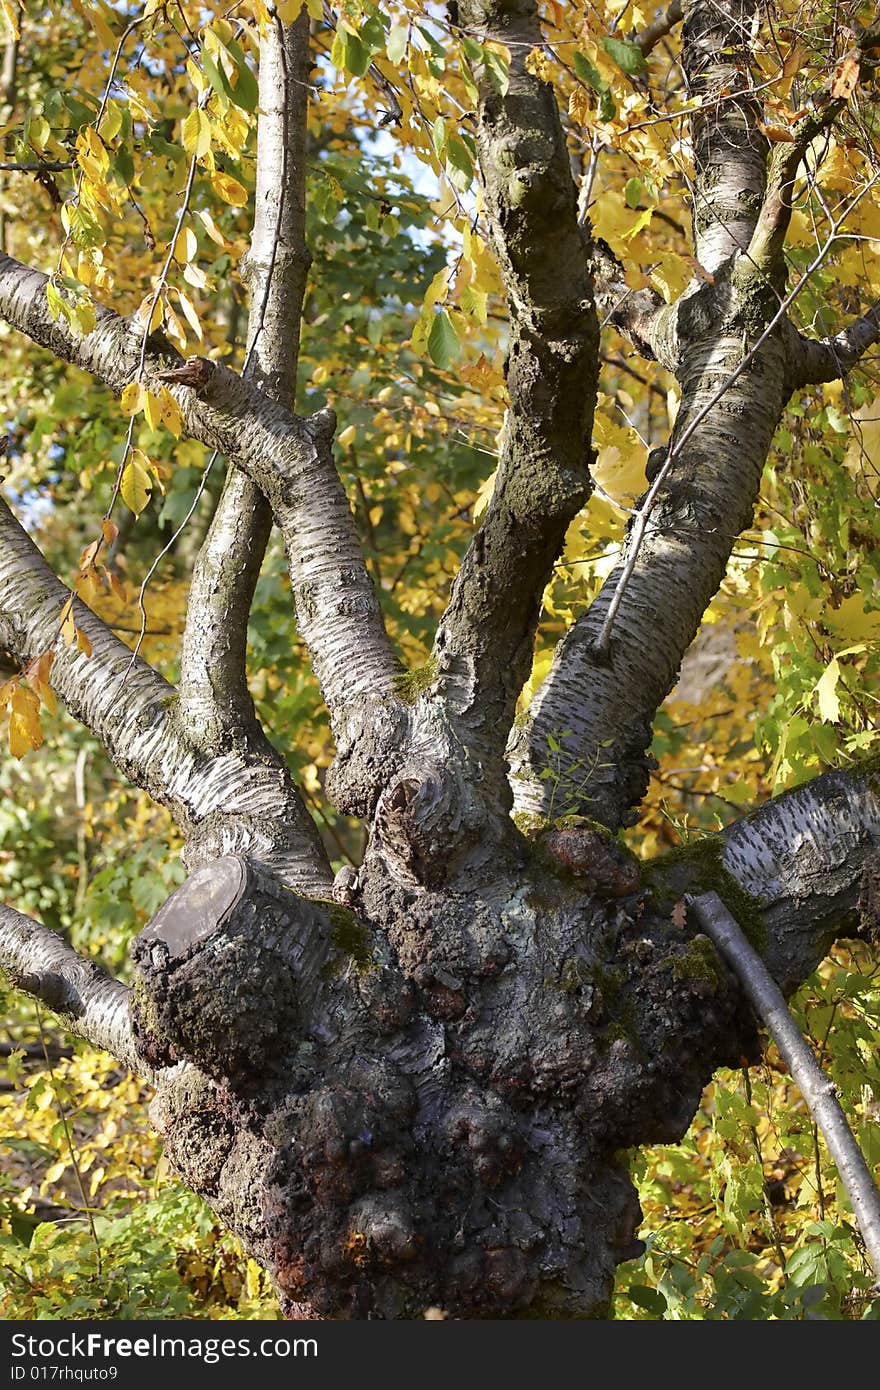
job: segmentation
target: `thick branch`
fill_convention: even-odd
[[[242,273],[252,291],[245,375],[275,401],[291,409],[294,404],[301,310],[309,262],[305,244],[305,145],[308,102],[309,19],[305,11],[289,30],[276,21],[261,38],[259,77],[260,87],[254,229]],[[181,717],[195,738],[225,729],[245,734],[254,727],[254,714],[246,680],[247,622],[271,526],[271,509],[257,485],[232,466],[193,572],[180,658]]]
[[[783,992],[789,993],[815,968],[835,938],[877,928],[878,924],[859,920],[859,908],[865,909],[867,878],[877,870],[880,847],[880,784],[875,769],[857,764],[852,769],[830,772],[776,798],[727,827],[722,835],[724,868],[752,898],[761,915],[761,954]]]
[[[442,687],[468,730],[468,741],[499,761],[517,697],[528,674],[541,597],[569,524],[589,496],[589,446],[598,372],[598,331],[585,245],[577,222],[576,192],[553,90],[526,70],[527,54],[542,39],[534,0],[464,0],[459,6],[460,23],[473,35],[507,44],[511,53],[508,91],[502,96],[485,70],[479,69],[478,149],[491,239],[507,291],[511,322],[507,375],[509,402],[496,485],[484,522],[465,557],[436,637],[435,651]]]
[[[636,554],[629,555],[637,533],[631,531],[622,555],[594,603],[559,643],[549,675],[533,700],[526,723],[514,732],[510,747],[515,803],[519,810],[538,815],[584,814],[614,828],[635,818],[629,808],[642,799],[649,774],[648,750],[655,712],[675,682],[682,657],[698,629],[704,611],[722,581],[735,538],[750,522],[766,455],[786,399],[786,360],[782,334],[773,335],[742,370],[743,336],[734,336],[734,325],[713,324],[699,332],[700,300],[695,298],[680,302],[679,340],[690,343],[681,371],[682,401],[671,442],[673,452]],[[618,605],[608,649],[600,640],[612,602]],[[707,301],[728,292],[720,286],[705,290]],[[721,400],[713,401],[724,382],[730,383]],[[624,570],[629,571],[625,588],[618,584]]]
[[[750,242],[765,190],[767,142],[758,127],[762,109],[743,84],[751,66],[752,26],[759,10],[756,0],[685,0],[682,61],[691,96],[702,97],[703,109],[690,117],[694,149],[694,234],[696,259],[713,274],[736,250],[745,250]]]
[[[0,903],[0,964],[16,987],[36,998],[56,1013],[69,1031],[109,1053],[130,1070],[143,1074],[144,1068],[137,1056],[129,1011],[130,989],[103,972],[96,964],[81,957],[53,931],[10,907]]]
[[[799,334],[791,356],[790,379],[792,390],[805,386],[833,381],[843,377],[855,368],[863,355],[880,339],[880,301],[838,335],[815,341]]]
[[[594,278],[595,300],[603,325],[610,323],[627,339],[641,356],[658,362],[673,373],[678,365],[678,349],[676,329],[678,305],[667,305],[658,292],[650,288],[635,290],[626,285],[624,268],[608,244],[598,238],[589,247],[589,259]]]
[[[191,867],[216,854],[240,850],[271,866],[284,882],[304,893],[326,894],[331,876],[317,833],[280,758],[264,740],[253,739],[246,747],[226,745],[210,757],[182,731],[176,716],[176,690],[130,651],[82,601],[74,598],[73,615],[76,626],[85,633],[92,651],[88,656],[74,643],[68,646],[60,634],[60,616],[71,592],[59,581],[4,502],[0,501],[0,642],[24,667],[45,652],[54,652],[50,683],[71,713],[100,738],[112,760],[128,778],[169,808],[187,838],[186,858]]]

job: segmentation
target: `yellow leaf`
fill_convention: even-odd
[[[195,336],[199,341],[203,341],[203,331],[196,308],[192,301],[184,292],[177,290],[176,292],[182,312]]]
[[[123,415],[130,418],[144,409],[147,393],[143,385],[138,382],[131,382],[123,388],[120,398],[120,404]]]
[[[831,95],[834,100],[847,100],[858,85],[860,74],[860,61],[857,53],[851,52],[846,55],[836,67],[831,87]]]
[[[149,314],[149,325],[148,330],[151,334],[163,324],[163,304],[161,294],[156,297],[154,302],[153,295],[149,295],[144,298],[135,313],[136,320],[143,326],[147,327],[147,318]]]
[[[257,1262],[249,1258],[247,1262],[246,1275],[246,1291],[249,1298],[253,1299],[258,1297],[260,1293],[262,1284],[262,1273],[261,1268]],[[280,15],[281,9],[281,5],[278,8]]]
[[[20,37],[17,15],[17,11],[10,2],[10,0],[0,0],[0,4],[10,36],[13,41],[18,41]]]
[[[151,429],[157,429],[161,423],[161,410],[159,398],[152,392],[145,390],[144,411],[146,420]]]
[[[160,419],[163,424],[176,438],[180,438],[184,428],[183,419],[178,404],[166,387],[162,387],[159,401]]]
[[[248,195],[243,186],[234,178],[217,170],[212,176],[211,182],[214,189],[223,200],[233,206],[243,206],[247,203]]]
[[[865,611],[865,594],[855,593],[842,601],[837,611],[825,608],[823,612],[823,619],[835,634],[846,640],[857,643],[861,641],[880,638],[880,610]]]
[[[188,227],[183,227],[177,237],[174,246],[174,257],[178,262],[186,263],[194,259],[198,250],[198,243],[194,231]]]
[[[219,246],[224,249],[229,248],[232,244],[222,234],[211,215],[207,210],[199,210],[197,214],[202,222],[210,238]]]
[[[840,668],[836,656],[830,663],[815,687],[815,692],[817,696],[819,714],[822,721],[826,723],[834,723],[838,721],[840,714],[840,704],[837,692],[837,687],[840,675]]]
[[[209,281],[203,270],[191,262],[184,265],[183,274],[184,280],[194,288],[203,291],[210,288]]]
[[[350,425],[340,433],[337,438],[338,444],[343,448],[347,449],[354,440],[357,432],[355,425]]]
[[[78,627],[76,629],[76,640],[78,648],[88,657],[92,652],[92,646],[90,640],[84,631]]]
[[[293,23],[299,15],[303,6],[304,0],[280,0],[276,5],[276,10],[278,17],[284,25],[289,25]]]
[[[35,693],[19,684],[12,693],[9,732],[9,748],[13,756],[20,758],[27,752],[40,746],[42,739],[39,715],[39,700]]]
[[[73,616],[73,595],[71,595],[64,605],[59,616],[59,624],[62,637],[66,645],[70,646],[75,640],[75,624]]]
[[[120,489],[123,500],[136,517],[143,511],[150,499],[152,487],[150,476],[138,459],[133,456],[124,469],[122,476]]]
[[[192,156],[199,158],[203,157],[211,148],[211,123],[206,113],[197,108],[190,112],[183,122],[182,137],[184,149]]]

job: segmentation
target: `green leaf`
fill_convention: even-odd
[[[393,26],[389,31],[386,44],[386,52],[389,62],[396,65],[402,61],[408,44],[408,30],[402,26]]]
[[[509,88],[509,66],[506,60],[499,54],[490,49],[486,49],[484,55],[486,70],[491,83],[502,96],[506,95]]]
[[[667,1308],[667,1300],[663,1293],[656,1289],[646,1286],[635,1285],[626,1290],[626,1296],[637,1306],[642,1308],[658,1317],[662,1317]]]
[[[603,39],[603,47],[617,67],[630,76],[642,74],[647,71],[647,64],[640,48],[635,44],[608,36]]]
[[[586,83],[594,90],[599,93],[606,91],[608,86],[592,62],[580,51],[576,51],[573,58],[574,67],[576,74],[580,80]]]
[[[234,84],[230,92],[231,98],[240,108],[252,113],[257,109],[259,98],[259,90],[257,78],[248,65],[245,54],[235,39],[230,38],[225,46],[235,61],[236,73]]]
[[[454,135],[449,135],[447,139],[446,150],[447,163],[451,168],[450,178],[455,187],[462,191],[466,191],[469,187],[473,178],[473,165],[469,151],[462,140]]]
[[[642,198],[643,188],[642,182],[640,178],[633,177],[628,180],[625,186],[624,193],[625,201],[628,207],[634,210],[637,208]]]
[[[429,354],[433,362],[442,369],[447,369],[459,354],[459,344],[456,330],[448,313],[444,308],[435,313],[427,344]]]

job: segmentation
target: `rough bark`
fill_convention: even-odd
[[[439,680],[467,743],[482,756],[500,761],[516,701],[529,672],[542,595],[570,523],[590,495],[590,440],[598,374],[598,332],[586,246],[578,225],[575,188],[553,88],[526,71],[527,54],[542,38],[534,0],[463,0],[457,7],[461,24],[474,36],[508,44],[511,54],[508,92],[502,95],[479,67],[478,149],[490,236],[508,296],[510,335],[506,372],[509,399],[497,479],[486,517],[462,563],[433,646]]]
[[[693,217],[695,254],[700,264],[713,274],[730,256],[749,247],[764,196],[768,142],[757,126],[763,112],[757,99],[748,92],[754,27],[760,10],[755,0],[685,0],[682,60],[690,95],[701,98],[704,108],[691,119],[694,154]]]
[[[550,673],[534,698],[525,722],[513,732],[510,748],[515,807],[526,816],[584,814],[613,828],[628,822],[645,789],[649,772],[647,753],[655,711],[674,684],[681,661],[724,574],[735,538],[750,522],[766,456],[787,397],[785,334],[774,333],[715,405],[704,414],[719,389],[738,367],[776,308],[764,285],[757,292],[746,262],[733,262],[722,277],[677,305],[675,336],[681,347],[680,378],[683,398],[670,443],[675,456],[665,475],[618,608],[607,651],[600,640],[622,571],[629,566],[632,535],[598,598],[559,643]]]

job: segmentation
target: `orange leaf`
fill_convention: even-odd
[[[102,520],[101,525],[102,533],[104,540],[107,544],[112,546],[118,535],[118,526],[109,516],[105,516]]]
[[[77,646],[87,657],[91,655],[92,651],[92,646],[87,636],[83,630],[77,627],[75,630]]]
[[[854,53],[848,53],[836,67],[831,87],[831,97],[836,100],[847,100],[858,85],[860,74],[860,63],[858,55]]]
[[[758,128],[766,137],[770,142],[794,142],[795,137],[790,130],[784,127],[776,125],[769,125],[759,120],[756,123]]]
[[[805,45],[795,42],[789,50],[785,58],[782,69],[782,77],[791,78],[799,72],[807,56],[808,51]]]

